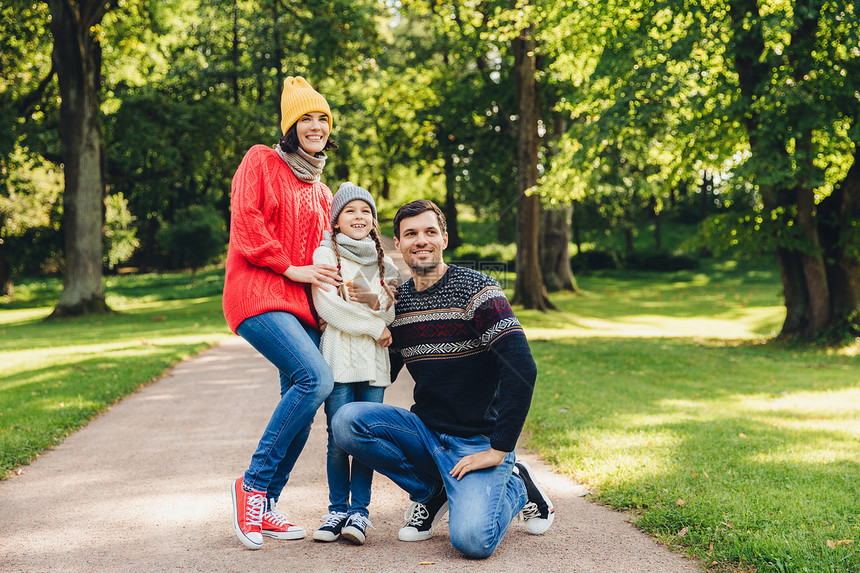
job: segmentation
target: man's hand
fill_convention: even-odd
[[[500,465],[504,460],[507,453],[491,448],[485,451],[466,456],[459,460],[449,474],[459,480],[469,472],[496,466]]]
[[[363,303],[370,307],[372,310],[376,311],[380,308],[378,296],[368,289],[360,285],[357,285],[351,281],[346,284],[349,295],[349,299],[354,302]]]

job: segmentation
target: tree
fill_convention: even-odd
[[[60,113],[61,152],[64,163],[64,192],[63,196],[65,245],[64,286],[60,299],[51,316],[56,317],[111,311],[105,301],[102,266],[104,210],[103,158],[98,114],[101,80],[101,47],[97,29],[111,3],[93,0],[47,0],[51,13],[51,28],[54,41],[53,61],[57,74],[61,100]]]
[[[539,104],[535,79],[536,67],[534,27],[530,25],[522,30],[514,41],[515,65],[515,76],[519,116],[517,154],[519,199],[518,204],[518,224],[517,275],[513,300],[530,309],[547,310],[555,308],[548,297],[540,264],[539,248],[540,196],[535,192],[538,180],[538,114]]]
[[[857,219],[860,214],[860,151],[860,107],[856,98],[860,57],[856,52],[858,27],[842,20],[856,18],[854,3],[813,0],[796,1],[789,12],[776,13],[777,18],[763,16],[758,3],[752,0],[733,0],[726,4],[732,34],[728,52],[736,72],[740,94],[736,106],[743,116],[750,149],[750,176],[760,189],[764,214],[783,228],[762,229],[775,235],[787,315],[780,334],[811,339],[848,325],[860,334],[860,234],[857,229]],[[783,30],[779,40],[768,40],[771,27]],[[826,155],[838,160],[828,166],[819,160]],[[838,151],[853,146],[853,156]],[[827,169],[833,182],[827,185]],[[853,167],[844,171],[846,162]]]
[[[554,61],[550,74],[565,93],[572,126],[547,176],[555,189],[569,188],[574,199],[580,194],[618,190],[617,177],[636,191],[634,199],[656,211],[676,186],[702,184],[715,173],[740,196],[736,209],[748,204],[747,211],[715,218],[726,231],[726,245],[739,243],[735,237],[745,233],[754,249],[769,248],[780,264],[787,315],[780,334],[813,339],[835,332],[860,331],[858,207],[855,158],[860,136],[860,102],[856,97],[860,67],[855,4],[845,1],[806,0],[789,4],[752,0],[652,1],[634,4],[611,1],[588,5],[559,2],[546,30],[575,30],[569,34],[546,34],[548,48],[576,55]]]

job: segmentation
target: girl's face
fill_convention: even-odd
[[[337,219],[334,230],[342,233],[355,240],[360,240],[368,236],[373,226],[373,212],[369,204],[360,199],[355,199],[346,204]]]
[[[296,131],[299,144],[304,150],[310,154],[322,152],[327,142],[330,131],[330,126],[328,117],[325,113],[317,112],[310,112],[302,116],[296,123]]]

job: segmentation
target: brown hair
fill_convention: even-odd
[[[399,208],[394,218],[394,236],[400,239],[400,224],[403,219],[416,216],[428,211],[432,211],[436,214],[441,233],[447,233],[447,227],[445,215],[435,203],[429,200],[421,199],[407,203]]]

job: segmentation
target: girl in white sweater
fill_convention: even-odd
[[[399,273],[393,262],[383,251],[380,243],[375,203],[369,191],[346,181],[340,186],[332,201],[331,218],[334,240],[327,237],[313,255],[314,264],[335,265],[346,283],[336,290],[312,287],[313,301],[317,312],[326,325],[321,338],[320,351],[334,373],[334,389],[324,405],[328,425],[327,474],[329,489],[329,513],[313,536],[316,541],[330,542],[342,537],[360,546],[365,541],[371,492],[372,470],[354,459],[350,465],[349,455],[335,444],[332,436],[331,421],[336,411],[346,403],[357,401],[383,402],[384,387],[390,385],[390,369],[387,346],[391,344],[391,335],[387,327],[394,318],[394,292],[389,283],[398,284]]]

